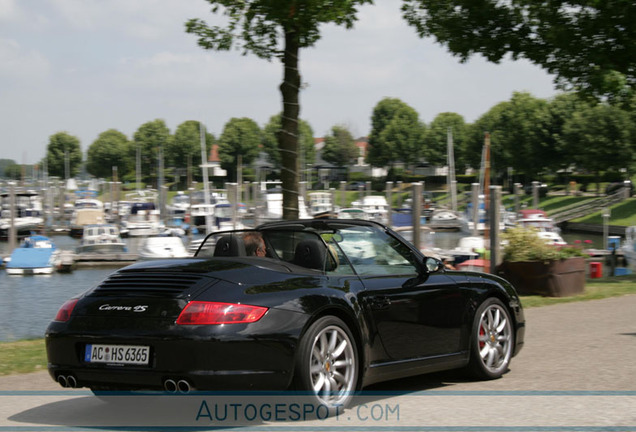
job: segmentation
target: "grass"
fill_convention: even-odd
[[[630,198],[620,203],[610,207],[610,217],[608,221],[610,225],[629,226],[636,225],[636,198]],[[578,219],[573,220],[573,222],[577,222],[593,224],[603,224],[603,219],[600,211]]]
[[[636,275],[619,276],[587,281],[584,293],[576,296],[558,298],[535,296],[522,296],[521,300],[524,308],[538,307],[564,303],[593,300],[632,294],[636,294]],[[11,342],[0,342],[0,376],[36,372],[46,369],[46,363],[45,345],[42,339]]]
[[[34,372],[45,370],[47,365],[44,339],[37,339],[33,340],[26,340],[14,342],[0,342],[0,376]]]

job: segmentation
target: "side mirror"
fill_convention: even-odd
[[[432,257],[425,257],[424,264],[428,273],[433,273],[438,271],[444,268],[444,265],[442,261],[436,258]]]

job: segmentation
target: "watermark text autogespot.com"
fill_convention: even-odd
[[[243,403],[237,402],[227,403],[202,399],[196,417],[196,422],[223,423],[264,422],[292,422],[312,420],[341,420],[361,422],[396,422],[400,420],[400,404],[378,403],[363,403],[352,407],[346,410],[341,406],[329,407],[323,404],[296,402],[253,402]]]

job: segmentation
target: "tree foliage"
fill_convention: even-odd
[[[368,163],[374,166],[387,166],[399,161],[409,164],[415,163],[423,153],[425,126],[419,121],[417,112],[398,98],[383,98],[374,108],[371,119],[372,127],[369,138],[369,146],[366,158]]]
[[[280,87],[283,104],[283,110],[281,118],[281,132],[278,136],[282,167],[281,176],[283,192],[283,219],[294,219],[298,218],[298,185],[299,181],[298,152],[298,124],[300,108],[299,94],[301,86],[301,80],[299,70],[299,53],[301,49],[313,46],[320,37],[320,24],[331,23],[351,28],[356,19],[358,5],[372,2],[372,0],[353,0],[341,1],[321,0],[299,1],[245,0],[206,0],[213,6],[212,12],[216,14],[222,10],[229,21],[226,27],[210,25],[200,19],[191,19],[186,24],[186,32],[198,35],[198,43],[202,48],[221,51],[230,49],[235,46],[242,50],[244,54],[251,53],[263,59],[279,58],[283,64],[283,81]]]
[[[322,150],[322,160],[339,167],[347,167],[354,164],[359,154],[359,150],[355,144],[355,141],[349,130],[343,126],[334,126],[331,131],[331,134],[325,137],[325,144]]]
[[[493,62],[498,62],[508,55],[515,59],[524,57],[556,76],[557,85],[566,90],[577,90],[589,95],[625,100],[634,92],[636,83],[636,28],[633,24],[636,20],[636,4],[631,0],[608,0],[600,1],[578,0],[512,0],[508,1],[488,0],[405,0],[402,8],[404,17],[409,24],[415,27],[421,37],[433,36],[453,54],[465,61],[474,54],[480,54]]]
[[[237,166],[240,155],[244,165],[248,165],[254,161],[258,156],[262,140],[262,133],[257,123],[251,119],[245,118],[232,118],[225,126],[219,140],[219,154],[222,168],[227,170],[230,178],[236,181]]]
[[[134,134],[133,141],[133,145],[131,149],[132,156],[136,158],[136,151],[140,150],[141,166],[141,175],[148,175],[155,178],[158,168],[159,150],[165,150],[170,144],[172,137],[169,129],[166,125],[164,120],[160,119],[156,119],[145,123],[140,126]]]
[[[126,135],[121,132],[114,129],[111,129],[101,133],[88,149],[87,154],[87,163],[86,168],[88,173],[97,177],[112,178],[113,169],[116,165],[119,178],[121,178],[134,168],[129,156],[130,150],[130,143]]]
[[[635,149],[633,138],[633,125],[630,121],[629,114],[619,108],[602,104],[576,111],[565,124],[563,130],[563,135],[571,151],[572,160],[579,166],[583,166],[595,173],[612,169],[618,170],[629,167],[634,160],[633,155]]]
[[[48,172],[50,176],[57,176],[61,178],[66,178],[66,165],[68,161],[68,176],[73,177],[78,174],[83,159],[80,145],[80,141],[77,137],[73,136],[66,132],[58,132],[49,138],[46,157]]]
[[[460,170],[466,166],[463,156],[467,137],[467,126],[463,117],[457,113],[445,112],[437,115],[428,127],[426,132],[425,141],[425,151],[424,156],[430,164],[442,165],[447,162],[447,154],[448,132],[451,130],[454,150],[456,170]]]
[[[263,129],[263,149],[268,156],[273,165],[276,170],[280,170],[282,166],[281,161],[281,153],[279,147],[279,141],[278,136],[282,131],[281,115],[278,114],[271,117],[269,121]],[[301,170],[308,164],[314,164],[316,155],[313,130],[308,122],[303,120],[299,120],[299,153],[298,157]]]
[[[178,168],[197,166],[207,162],[201,160],[201,126],[199,121],[189,120],[178,125],[173,137],[168,143],[166,150],[167,165]],[[205,134],[205,140],[206,158],[210,151],[215,140],[214,135],[206,131]]]

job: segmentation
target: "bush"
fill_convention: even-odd
[[[506,243],[503,252],[503,261],[517,262],[522,261],[540,261],[564,259],[574,257],[586,256],[579,248],[572,246],[557,247],[547,243],[542,239],[536,235],[536,231],[532,229],[518,228],[510,228],[503,236]]]

